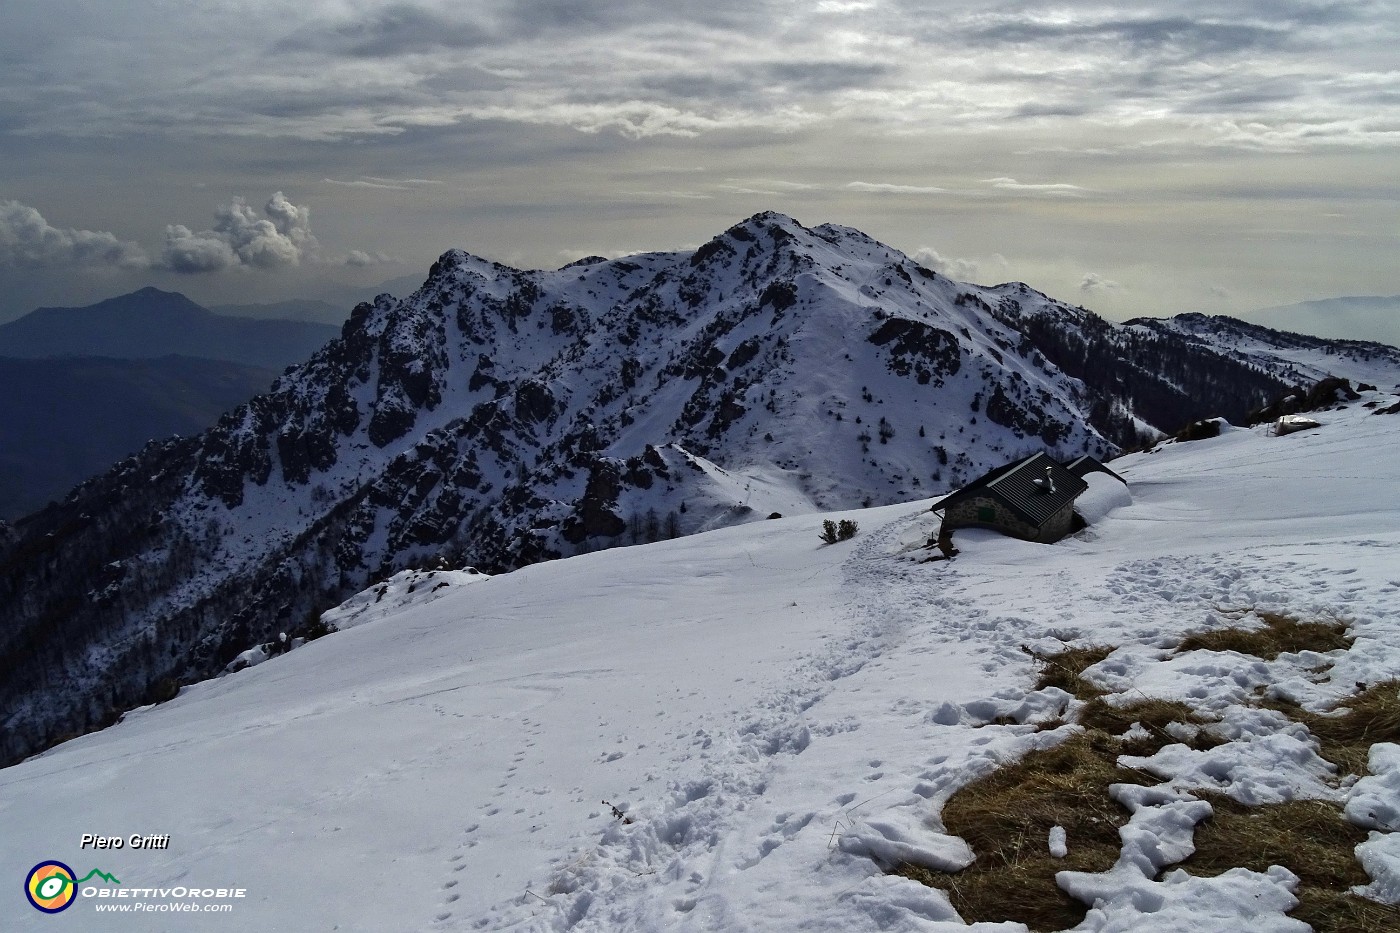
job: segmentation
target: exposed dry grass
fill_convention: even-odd
[[[1051,749],[1032,752],[1020,760],[962,788],[946,804],[941,815],[947,831],[966,839],[977,858],[972,866],[952,875],[909,865],[898,866],[895,872],[945,890],[962,916],[967,920],[1019,920],[1035,931],[1061,930],[1078,924],[1086,914],[1086,906],[1065,894],[1054,882],[1057,870],[1103,872],[1114,864],[1122,847],[1118,831],[1129,815],[1105,794],[1110,783],[1156,783],[1155,778],[1115,766],[1119,743],[1104,734],[1085,731]],[[1061,860],[1048,855],[1048,833],[1056,824],[1066,829],[1069,855]]]
[[[1068,647],[1054,654],[1041,654],[1023,646],[1023,650],[1042,666],[1040,675],[1035,684],[1036,690],[1054,686],[1064,690],[1082,700],[1088,700],[1107,693],[1083,679],[1082,674],[1089,667],[1105,659],[1114,650],[1113,646],[1092,645],[1079,647]]]
[[[1215,651],[1231,651],[1255,656],[1270,661],[1282,654],[1309,650],[1321,653],[1350,647],[1352,639],[1346,635],[1347,623],[1341,620],[1304,621],[1284,614],[1269,612],[1254,612],[1265,623],[1262,629],[1227,628],[1195,633],[1187,636],[1178,647],[1178,651],[1204,650]],[[1238,610],[1230,613],[1241,617],[1251,610]]]
[[[1212,803],[1214,815],[1196,827],[1194,838],[1196,852],[1178,866],[1197,876],[1215,876],[1238,866],[1261,872],[1273,865],[1282,865],[1299,876],[1299,905],[1290,915],[1311,924],[1317,933],[1376,933],[1400,929],[1400,908],[1379,904],[1349,893],[1350,886],[1367,884],[1370,880],[1354,855],[1354,847],[1367,838],[1367,832],[1345,820],[1338,805],[1324,801],[1304,800],[1249,808],[1221,794],[1196,792]]]
[[[1173,735],[1165,728],[1173,723],[1200,727],[1209,721],[1183,702],[1145,696],[1128,704],[1117,705],[1111,704],[1101,697],[1092,698],[1080,709],[1079,722],[1087,728],[1119,737],[1135,723],[1140,723],[1149,736],[1120,741],[1119,754],[1149,756],[1169,744],[1185,744],[1199,751],[1220,745],[1225,741],[1202,729],[1196,729],[1194,737],[1180,738]]]
[[[941,811],[946,830],[967,840],[977,860],[964,871],[948,874],[904,863],[892,871],[943,890],[967,922],[1019,921],[1034,931],[1060,931],[1080,924],[1087,909],[1056,886],[1057,871],[1103,872],[1114,865],[1122,848],[1118,831],[1129,814],[1107,796],[1112,783],[1157,784],[1157,778],[1116,765],[1120,754],[1148,755],[1178,740],[1166,730],[1173,722],[1202,728],[1210,722],[1183,702],[1148,698],[1117,706],[1081,675],[1112,652],[1112,646],[1094,645],[1044,655],[1024,649],[1043,665],[1037,688],[1056,686],[1084,701],[1077,718],[1085,730],[1052,749],[1035,752],[958,790]],[[1196,875],[1213,876],[1239,866],[1263,872],[1271,865],[1283,865],[1299,876],[1299,906],[1290,914],[1322,933],[1377,933],[1400,930],[1400,909],[1352,895],[1349,888],[1369,882],[1353,851],[1368,833],[1345,820],[1336,804],[1312,800],[1249,808],[1221,794],[1196,792],[1213,803],[1214,815],[1195,829],[1196,854],[1178,866]],[[1337,714],[1315,714],[1276,700],[1267,704],[1306,724],[1321,743],[1323,755],[1349,773],[1364,774],[1371,744],[1382,741],[1400,741],[1400,679],[1371,686],[1345,701]],[[1231,628],[1188,637],[1178,650],[1233,650],[1271,660],[1286,652],[1335,650],[1350,645],[1343,621],[1305,622],[1282,614],[1259,613],[1265,628],[1252,632]],[[1057,860],[1048,854],[1047,835],[1055,825],[1066,828],[1068,857]],[[1222,744],[1206,727],[1185,743],[1199,749]],[[1119,737],[1137,721],[1151,737],[1124,740]]]
[[[1344,774],[1366,775],[1371,744],[1379,742],[1400,742],[1400,680],[1391,680],[1371,686],[1340,704],[1341,713],[1327,714],[1311,713],[1295,705],[1276,700],[1270,701],[1267,705],[1306,725],[1319,742],[1322,756],[1337,765]]]
[[[1083,855],[1072,848],[1064,860],[1051,858],[1047,852],[1028,853],[1014,863],[987,870],[969,868],[960,873],[950,875],[907,863],[895,867],[892,872],[944,891],[967,923],[1018,921],[1035,933],[1051,933],[1072,928],[1083,921],[1088,909],[1054,884],[1054,872],[1067,869],[1097,872],[1112,866],[1113,858],[1102,864],[1084,860]]]
[[[1299,891],[1300,905],[1290,915],[1311,925],[1316,933],[1394,933],[1400,929],[1400,908],[1376,902],[1348,893],[1340,893],[1311,888],[1304,888]]]

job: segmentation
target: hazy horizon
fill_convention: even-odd
[[[1195,311],[1234,314],[1341,295],[1398,295],[1400,74],[1393,65],[1400,9],[1394,0],[1327,6],[1301,0],[1104,4],[894,0],[677,4],[390,0],[209,0],[197,12],[155,0],[113,6],[89,0],[12,0],[0,14],[0,156],[0,320],[46,305],[84,304],[151,284],[212,304],[278,301],[424,273],[439,253],[457,247],[518,267],[553,268],[584,255],[693,247],[755,211],[776,209],[809,226],[829,222],[855,227],[955,278],[982,283],[1016,280],[1114,319]]]
[[[1376,341],[1400,347],[1400,295],[1390,296],[1342,296],[1237,312],[1231,316],[1278,330],[1317,336],[1322,338]],[[179,281],[167,288],[147,284],[120,294],[106,294],[70,305],[50,305],[42,307],[88,307],[150,287],[181,294],[216,313],[258,317],[276,317],[339,323],[357,302],[370,300],[380,292],[389,292],[401,298],[407,298],[427,276],[426,268],[421,275],[412,274],[359,287],[341,283],[327,283],[314,295],[302,294],[249,301],[201,300]],[[292,313],[275,313],[280,305],[294,305],[300,302],[320,303],[341,310],[343,314],[325,314],[292,308]],[[31,308],[16,314],[0,313],[0,326],[42,308]],[[1170,313],[1150,314],[1135,317],[1171,317]],[[1003,283],[981,282],[969,284],[992,285]]]

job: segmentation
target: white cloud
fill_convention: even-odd
[[[901,194],[919,195],[942,194],[947,193],[947,189],[934,186],[918,186],[884,183],[871,183],[860,181],[853,181],[846,185],[846,189],[863,192]]]
[[[1081,292],[1092,292],[1114,290],[1123,288],[1118,282],[1108,279],[1096,273],[1085,273],[1080,284]]]
[[[728,178],[725,183],[719,185],[718,189],[736,194],[766,196],[776,196],[798,192],[816,190],[819,186],[813,183],[803,183],[784,180]]]
[[[352,250],[342,259],[341,264],[354,267],[366,267],[381,264],[397,263],[403,261],[398,258],[378,251],[368,252],[361,250]]]
[[[161,254],[153,261],[138,243],[121,240],[110,232],[53,228],[36,209],[13,200],[0,201],[0,268],[115,268],[135,271],[153,269],[190,274],[216,272],[233,268],[273,270],[300,265],[303,261],[360,267],[401,262],[401,258],[379,251],[353,250],[343,256],[322,259],[317,241],[310,229],[310,208],[293,204],[279,190],[258,213],[239,196],[216,209],[213,228],[197,232],[182,224],[167,225]],[[433,184],[426,180],[408,180],[415,185]]]
[[[238,257],[226,239],[212,231],[196,234],[187,227],[177,224],[167,226],[165,244],[160,261],[161,266],[176,272],[193,273],[217,271],[238,264]]]
[[[586,258],[601,258],[605,260],[614,260],[646,252],[647,250],[632,248],[616,248],[614,249],[596,250],[565,249],[558,251],[558,255],[562,258],[565,264],[573,263]]]
[[[713,195],[699,192],[682,190],[637,190],[619,192],[626,196],[640,200],[672,199],[679,200],[713,200]]]
[[[261,217],[240,196],[216,209],[214,229],[197,232],[178,224],[167,226],[165,243],[159,262],[162,268],[181,273],[202,273],[237,267],[276,269],[299,265],[304,258],[313,258],[319,246],[310,229],[309,207],[293,205],[280,190],[265,205]]]
[[[777,131],[793,130],[819,119],[818,115],[805,112],[799,107],[786,107],[763,112],[740,109],[720,101],[674,105],[633,98],[617,101],[580,103],[568,100],[550,100],[547,95],[536,95],[533,99],[524,97],[512,104],[465,107],[441,126],[465,118],[481,120],[500,120],[530,124],[564,126],[586,133],[613,131],[633,140],[667,136],[690,138],[709,132],[730,129],[761,127]]]
[[[944,256],[931,247],[922,247],[913,254],[912,258],[921,265],[954,280],[966,282],[975,280],[980,265],[974,260]]]
[[[1058,139],[1097,138],[1092,126],[1166,124],[1202,143],[1251,148],[1393,145],[1396,19],[1389,3],[1233,0],[1157,0],[1126,7],[1072,0],[1050,8],[1022,0],[933,4],[874,0],[820,0],[807,16],[790,16],[785,5],[719,0],[704,4],[647,4],[636,1],[447,3],[443,0],[316,0],[292,6],[276,0],[206,3],[198,18],[164,16],[155,2],[127,4],[103,17],[53,17],[49,0],[7,0],[8,55],[0,58],[0,80],[17,134],[86,138],[128,134],[260,136],[330,139],[398,134],[414,127],[450,126],[475,118],[615,131],[627,137],[683,136],[739,128],[790,129],[842,115],[891,131],[915,128],[944,136],[961,128],[1015,134],[1026,121],[1083,128]]]
[[[55,228],[48,223],[38,210],[13,200],[0,201],[0,267],[38,268],[53,267],[73,267],[139,269],[148,265],[148,258],[140,246],[133,242],[121,240],[112,233],[68,228]]]
[[[323,183],[344,187],[402,191],[410,190],[408,186],[404,185],[374,181],[368,179],[344,180],[324,178]]]
[[[984,180],[986,183],[997,189],[1025,194],[1058,197],[1083,197],[1087,193],[1086,189],[1076,185],[1064,183],[1022,183],[1013,178],[1007,177],[998,177]]]
[[[369,176],[362,176],[353,180],[336,179],[327,177],[322,179],[323,183],[345,187],[404,191],[426,186],[441,184],[440,181],[428,179],[397,179]]]

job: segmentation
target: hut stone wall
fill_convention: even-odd
[[[1073,504],[1069,503],[1038,527],[1019,518],[1004,505],[992,497],[976,496],[955,504],[945,511],[942,526],[944,531],[965,527],[986,527],[1014,537],[1044,543],[1056,541],[1071,531],[1073,522]]]

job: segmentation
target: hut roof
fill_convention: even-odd
[[[1069,471],[1082,478],[1088,473],[1097,471],[1104,473],[1126,484],[1126,480],[1097,459],[1087,454],[1079,457],[1065,465]]]
[[[935,503],[930,510],[938,512],[967,499],[983,496],[994,497],[1023,520],[1038,527],[1088,488],[1086,482],[1042,451],[1023,459],[996,468]]]

